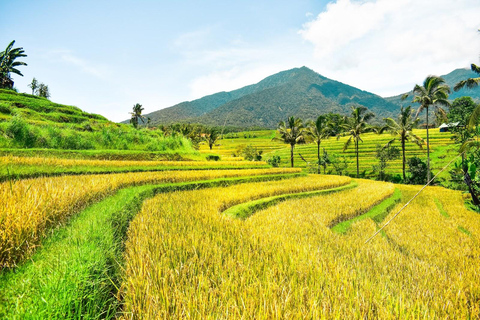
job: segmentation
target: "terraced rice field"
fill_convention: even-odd
[[[282,158],[281,166],[285,167],[290,165],[290,146],[286,145],[279,141],[272,140],[275,136],[275,131],[272,130],[268,131],[260,131],[247,133],[252,137],[254,133],[258,137],[254,138],[243,138],[244,133],[239,133],[239,138],[233,139],[224,139],[217,142],[218,146],[214,147],[212,151],[207,150],[206,146],[202,145],[200,151],[203,152],[214,153],[224,156],[231,156],[239,145],[252,145],[264,151],[263,159],[268,159],[274,155],[278,155]],[[435,171],[444,167],[456,154],[458,147],[454,145],[449,132],[441,133],[436,128],[430,131],[430,147],[432,163],[432,169]],[[376,144],[384,145],[394,137],[389,134],[378,135],[373,133],[368,133],[362,136],[363,143],[359,144],[360,156],[360,171],[366,171],[367,175],[372,172],[372,166],[378,164],[375,158]],[[347,170],[350,174],[356,172],[355,148],[352,146],[344,152],[343,147],[348,137],[343,137],[339,139],[332,137],[323,141],[321,145],[321,152],[325,149],[329,155],[337,154],[345,156],[350,163]],[[294,158],[295,166],[300,167],[306,167],[307,163],[301,159],[300,154],[307,162],[314,163],[317,159],[317,147],[315,143],[310,143],[295,146]],[[406,143],[406,155],[407,159],[414,156],[426,159],[426,146],[422,149],[411,143]],[[402,160],[401,158],[389,162],[389,166],[386,172],[401,174],[402,168]],[[416,129],[413,133],[426,140],[426,130]],[[397,141],[392,145],[397,147],[401,150],[400,142]],[[330,165],[326,170],[331,170],[334,168]]]
[[[298,169],[252,168],[256,163],[235,166],[238,161],[224,164],[229,170],[207,169],[208,163],[184,164],[201,170],[152,171],[87,175],[81,173],[82,162],[50,159],[49,166],[64,164],[66,168],[77,168],[76,175],[8,180],[0,183],[0,255],[2,266],[0,273],[0,318],[11,319],[37,318],[122,318],[126,319],[215,318],[296,318],[380,318],[480,318],[480,272],[478,268],[480,253],[480,215],[465,208],[462,193],[438,187],[429,187],[383,231],[369,243],[364,243],[418,191],[418,187],[329,175],[305,175]],[[117,167],[148,167],[151,163],[119,163]],[[111,167],[114,162],[88,162],[87,167]],[[158,163],[164,167],[180,167],[177,163]],[[35,159],[23,160],[28,165],[38,165]]]
[[[160,171],[187,170],[237,169],[240,168],[268,168],[269,166],[264,162],[241,161],[241,158],[234,158],[229,161],[225,159],[221,162],[215,161],[157,161],[99,160],[67,159],[32,157],[5,156],[0,158],[0,181],[16,178],[26,178],[52,176],[69,174],[73,175],[110,173],[131,172]]]

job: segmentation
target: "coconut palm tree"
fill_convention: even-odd
[[[344,145],[343,151],[349,148],[353,140],[355,144],[356,159],[357,171],[357,179],[359,176],[359,141],[364,142],[361,138],[361,134],[372,131],[372,127],[368,125],[368,121],[372,119],[375,115],[371,112],[367,112],[367,108],[363,106],[356,107],[352,106],[352,116],[347,119],[346,123],[341,126],[345,129],[345,133],[342,135],[351,135]],[[338,138],[341,136],[339,134]]]
[[[287,125],[283,120],[279,124],[277,130],[281,137],[279,140],[283,141],[285,143],[290,144],[291,148],[291,167],[294,167],[294,148],[296,144],[304,142],[305,134],[305,129],[301,119],[292,116],[288,118]]]
[[[318,164],[320,167],[320,146],[323,139],[327,139],[330,134],[329,126],[326,118],[324,115],[320,115],[315,121],[310,121],[307,123],[306,134],[309,137],[317,144],[317,154]],[[318,168],[318,173],[320,173],[320,168]]]
[[[406,181],[405,167],[406,163],[405,150],[405,145],[407,141],[414,143],[423,149],[423,139],[413,133],[413,128],[415,128],[420,120],[419,118],[413,119],[412,115],[413,113],[411,106],[404,108],[402,105],[400,113],[398,117],[398,122],[390,118],[385,118],[384,120],[386,123],[386,130],[390,132],[395,136],[399,136],[399,139],[401,143],[403,159],[403,180]],[[389,145],[395,141],[396,137],[386,144]]]
[[[25,62],[15,61],[18,58],[23,57],[27,57],[22,47],[18,48],[12,48],[16,40],[12,40],[4,51],[0,52],[0,88],[13,88],[13,81],[10,76],[10,73],[14,73],[23,76],[23,75],[16,67],[23,65],[27,65]]]
[[[430,106],[434,106],[437,111],[444,110],[439,107],[439,105],[446,106],[450,106],[448,99],[450,89],[443,78],[430,75],[423,81],[423,86],[415,85],[413,92],[414,96],[413,101],[421,104],[416,114],[416,118],[422,110],[426,110],[427,145],[427,181],[430,181],[430,162],[429,139],[429,122],[428,115]]]
[[[472,89],[477,87],[480,83],[480,66],[474,65],[476,64],[471,64],[471,70],[479,75],[479,77],[471,78],[458,82],[454,87],[454,91],[458,91],[465,87],[469,89]]]
[[[139,120],[142,120],[142,122],[145,122],[145,118],[142,114],[142,112],[144,109],[139,103],[135,104],[133,108],[133,112],[130,112],[131,115],[130,124],[131,122],[136,129],[138,126]]]
[[[212,127],[212,128],[206,130],[205,136],[204,137],[209,146],[209,149],[212,150],[212,148],[216,141],[220,138],[220,134],[217,128]]]

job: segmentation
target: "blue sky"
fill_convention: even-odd
[[[429,74],[443,74],[478,61],[480,50],[480,0],[438,0],[433,4],[431,0],[312,1],[308,0],[284,1],[95,1],[14,1],[0,0],[0,51],[12,40],[26,51],[28,66],[21,68],[24,78],[14,75],[15,85],[20,92],[29,92],[28,83],[35,77],[49,86],[53,101],[77,106],[84,110],[101,114],[114,121],[124,120],[135,103],[143,104],[146,113],[220,91],[228,91],[256,82],[273,73],[304,65],[327,77],[385,96],[399,94],[412,88]]]

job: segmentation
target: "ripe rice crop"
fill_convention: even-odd
[[[123,187],[134,185],[188,181],[224,177],[233,177],[253,175],[274,174],[299,172],[299,169],[249,169],[245,170],[215,170],[164,172],[151,172],[96,175],[69,176],[8,181],[0,184],[0,268],[13,266],[32,252],[50,227],[57,225],[67,217],[80,210],[89,204],[97,201]]]
[[[316,280],[325,271],[318,268],[316,260],[305,261],[305,254],[316,253],[320,243],[304,243],[312,236],[318,238],[317,234],[334,235],[325,225],[341,214],[355,215],[360,207],[366,210],[393,192],[393,184],[362,181],[357,190],[346,191],[331,195],[288,201],[259,213],[245,221],[226,218],[219,212],[233,201],[247,201],[253,198],[268,196],[279,191],[284,192],[295,186],[291,181],[282,181],[189,192],[178,192],[168,195],[160,195],[146,202],[142,210],[131,224],[126,246],[125,305],[126,318],[170,318],[174,317],[217,318],[227,315],[234,318],[255,318],[314,317],[320,314],[321,306],[314,306],[316,297],[322,294],[321,283]],[[346,177],[321,176],[308,178],[319,181],[335,178],[340,182]],[[302,211],[290,204],[304,204]],[[359,199],[365,193],[373,193],[367,199]],[[316,216],[302,212],[306,210],[318,212]],[[300,229],[293,221],[303,221]],[[342,194],[348,199],[338,202]],[[324,187],[333,187],[331,180]],[[328,219],[318,219],[328,213]],[[285,210],[275,211],[284,206]]]
[[[4,166],[29,165],[34,166],[47,166],[76,167],[81,166],[104,167],[153,167],[157,166],[176,167],[198,167],[216,165],[214,164],[229,166],[241,166],[265,164],[265,162],[251,161],[238,161],[244,159],[234,158],[230,158],[226,161],[213,162],[211,161],[145,161],[113,160],[94,160],[72,159],[49,158],[29,157],[5,156],[0,158],[0,164]]]
[[[370,219],[355,222],[345,235],[332,232],[328,227],[333,221],[350,217],[365,211],[392,193],[395,186],[386,183],[358,180],[359,186],[355,189],[328,195],[288,201],[258,212],[245,221],[229,219],[221,215],[220,209],[241,190],[245,192],[240,198],[245,201],[264,193],[272,183],[256,183],[247,188],[235,187],[160,195],[147,201],[131,225],[127,242],[124,286],[125,318],[330,318],[339,319],[364,318],[387,319],[410,318],[478,318],[480,314],[480,272],[478,268],[480,216],[464,208],[460,193],[440,188],[428,188],[381,234],[368,243],[364,243],[379,227]],[[403,205],[420,187],[398,186],[405,197],[396,209]],[[433,201],[437,198],[450,217],[443,216]],[[459,226],[467,230],[470,235],[461,230]],[[273,184],[289,183],[284,181]]]

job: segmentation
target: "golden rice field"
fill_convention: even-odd
[[[245,161],[240,161],[244,158],[229,158],[224,161],[219,162],[205,161],[142,161],[120,160],[96,160],[74,159],[49,158],[39,157],[30,157],[4,156],[0,158],[0,165],[5,167],[12,166],[26,165],[35,166],[53,166],[69,168],[81,166],[96,167],[179,167],[199,167],[210,166],[218,163],[225,166],[246,166],[251,165],[266,164],[265,162]]]
[[[84,208],[88,205],[114,193],[118,189],[129,186],[145,184],[171,183],[176,182],[211,179],[223,177],[231,177],[299,172],[299,169],[246,169],[242,170],[212,170],[165,172],[152,172],[73,176],[67,176],[19,180],[0,183],[0,268],[14,265],[19,261],[30,255],[50,227],[58,225],[68,217]]]
[[[480,317],[480,250],[479,243],[480,215],[466,210],[461,193],[437,187],[428,188],[391,223],[389,227],[366,245],[365,241],[379,228],[372,219],[357,221],[346,234],[333,233],[329,227],[336,222],[362,214],[392,194],[396,187],[402,191],[403,199],[389,215],[394,213],[420,189],[416,186],[404,186],[367,180],[357,180],[358,187],[336,193],[301,199],[289,200],[257,212],[246,220],[227,218],[221,211],[237,203],[285,192],[300,181],[316,181],[326,188],[334,186],[336,182],[348,183],[348,177],[310,176],[301,180],[253,183],[228,187],[161,194],[147,201],[130,226],[126,243],[125,264],[122,294],[124,304],[123,317],[127,319],[159,319],[182,318],[211,319],[223,318],[288,319],[355,319],[442,318],[463,319]]]

